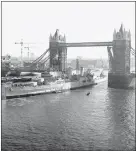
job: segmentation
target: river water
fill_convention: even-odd
[[[98,85],[88,88],[81,89],[55,94],[48,94],[44,95],[25,98],[24,104],[21,106],[8,106],[5,100],[2,100],[2,151],[30,151],[59,150],[111,150],[118,150],[122,151],[129,150],[134,150],[135,146],[135,90],[126,90],[107,88],[107,81]],[[87,92],[91,92],[89,96],[86,95]]]

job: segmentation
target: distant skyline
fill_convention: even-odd
[[[66,34],[66,42],[78,42],[101,41],[112,41],[113,37],[113,33],[114,29],[119,30],[121,23],[123,23],[125,29],[131,31],[132,47],[135,48],[135,2],[2,2],[2,55],[9,54],[18,58],[20,55],[21,46],[14,43],[16,42],[20,42],[22,38],[24,42],[30,42],[36,44],[30,44],[30,53],[34,53],[36,56],[40,56],[49,46],[49,38],[51,32],[52,36],[58,28],[62,35]],[[68,48],[68,58],[75,58],[78,56],[82,56],[82,58],[86,58],[90,59],[97,58],[108,58],[107,49],[106,47],[100,47],[94,48],[88,47],[90,48]],[[23,56],[26,57],[27,55],[27,49],[23,49]],[[28,46],[24,45],[26,47]]]

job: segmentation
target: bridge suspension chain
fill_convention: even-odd
[[[50,56],[49,54],[45,59],[40,62],[40,63],[44,64],[45,63],[49,60]]]
[[[47,56],[46,58],[43,57],[45,56],[46,53],[50,50],[48,49],[46,52],[43,53],[40,57],[35,60],[35,61],[33,61],[34,63],[32,63],[31,68],[34,64],[38,64],[38,63],[45,64],[50,59],[50,55]],[[56,57],[56,55],[52,57],[53,60]],[[43,58],[44,58],[44,59]],[[42,60],[43,59],[43,60]]]
[[[48,55],[45,59],[41,61],[42,64],[46,63],[50,58],[50,55]],[[55,55],[51,58],[53,59],[57,56]]]
[[[50,55],[47,56],[47,57],[42,60],[41,60],[36,64],[41,65],[42,63],[42,65],[46,63],[50,58]],[[51,58],[53,59],[57,56],[55,55]]]
[[[46,53],[50,50],[48,49],[42,55],[32,62],[31,66],[30,67],[32,67],[34,65],[38,64],[38,63],[45,64],[50,59],[50,55],[47,56],[46,58],[43,57],[46,55]],[[51,58],[54,59],[56,57],[56,55]],[[44,59],[43,58],[44,58]],[[43,60],[42,60],[43,59]]]
[[[49,50],[48,48],[42,55],[32,62],[32,64],[37,64],[46,54]]]

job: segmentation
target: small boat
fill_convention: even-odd
[[[86,95],[88,95],[86,96],[90,95],[90,93],[89,91]]]

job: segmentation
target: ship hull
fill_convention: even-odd
[[[83,88],[89,87],[97,84],[98,83],[93,82],[95,83],[90,83],[82,85],[80,85],[80,84],[76,86],[76,85],[73,86],[72,84],[70,90],[73,90]]]
[[[75,81],[71,82],[66,82],[59,84],[44,85],[35,87],[31,87],[17,88],[18,87],[12,88],[12,91],[9,91],[9,87],[8,89],[7,87],[4,93],[4,94],[6,97],[6,99],[10,99],[14,98],[25,97],[36,95],[45,94],[53,93],[56,92],[56,93],[60,91],[62,92],[64,91],[77,89],[87,87],[89,87],[97,84],[97,82],[93,81],[83,83],[79,81]]]
[[[125,89],[135,88],[135,75],[134,74],[122,75],[117,75],[110,73],[108,75],[108,87],[114,88]]]

